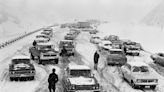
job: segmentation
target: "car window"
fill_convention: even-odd
[[[133,68],[133,72],[149,72],[148,67],[147,66],[143,66],[137,67],[139,66],[134,66]]]
[[[139,72],[140,70],[140,68],[135,66],[133,68],[133,72]]]

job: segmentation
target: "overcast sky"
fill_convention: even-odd
[[[149,12],[156,6],[160,3],[161,0],[0,0],[0,2],[3,7],[7,7],[10,11],[7,12],[9,12],[21,14],[23,17],[23,13],[25,15],[34,15],[41,18],[49,20],[57,18],[68,19],[76,18],[80,19],[93,18],[102,19],[106,19],[112,21],[118,21],[125,22],[134,21],[138,21],[140,20]]]

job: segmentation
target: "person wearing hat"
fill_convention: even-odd
[[[54,72],[57,70],[53,69],[52,68],[52,72],[49,76],[48,79],[49,87],[48,85],[49,92],[52,92],[53,89],[53,92],[55,92],[56,88],[56,84],[58,81],[58,75]]]

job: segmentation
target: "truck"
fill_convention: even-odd
[[[118,65],[122,66],[123,65],[127,62],[127,58],[123,50],[121,49],[110,49],[108,54],[106,58],[107,64],[110,65]]]
[[[92,72],[91,68],[87,67],[89,66],[83,65],[79,65],[70,63],[70,65],[69,63],[65,70],[64,76],[62,80],[62,84],[63,86],[64,92],[100,92],[100,86],[97,80],[94,76],[93,72]]]
[[[14,81],[23,80],[34,80],[36,72],[35,69],[34,65],[32,64],[29,56],[21,55],[17,55],[13,57],[10,64],[9,65],[9,77],[11,81],[12,81],[16,80]]]
[[[59,51],[60,53],[63,48],[64,47],[65,47],[67,51],[67,55],[70,56],[74,56],[75,52],[75,42],[72,40],[61,40],[59,43]]]
[[[31,55],[31,58],[32,60],[37,59],[39,62],[39,64],[58,64],[59,58],[59,49],[57,47],[53,47],[53,44],[50,42],[46,43],[38,43],[37,45],[30,48],[29,51]]]

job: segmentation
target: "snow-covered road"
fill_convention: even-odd
[[[89,38],[90,40],[90,34],[87,32],[81,32],[75,41],[77,42],[76,49],[77,52],[74,58],[72,57],[71,56],[70,61],[78,64],[85,64],[92,68],[92,69],[102,88],[101,88],[103,92],[163,92],[164,90],[164,68],[157,66],[159,65],[154,65],[152,60],[150,58],[150,53],[144,52],[141,53],[140,57],[126,57],[128,58],[128,62],[137,62],[138,59],[142,59],[145,63],[149,64],[152,68],[151,67],[152,72],[156,75],[159,80],[159,84],[156,89],[157,90],[145,90],[133,89],[122,77],[122,75],[119,67],[109,66],[106,65],[105,60],[103,56],[100,56],[100,59],[98,67],[98,71],[93,70],[93,55],[94,53],[97,49],[95,45],[90,43]],[[48,88],[47,87],[48,85],[47,80],[48,76],[51,72],[51,69],[54,68],[56,69],[59,76],[60,81],[57,85],[57,92],[62,92],[62,86],[61,81],[63,74],[65,65],[61,62],[60,61],[58,65],[48,65],[44,66],[42,65],[38,65],[35,61],[33,62],[36,69],[36,76],[35,80],[31,81],[13,82],[9,81],[8,74],[8,66],[12,57],[17,54],[22,53],[29,55],[28,50],[31,45],[32,42],[35,37],[39,32],[38,32],[13,44],[4,48],[0,50],[1,55],[0,56],[0,64],[1,62],[0,69],[0,92],[48,92]],[[68,32],[68,29],[62,29],[58,27],[54,29],[54,34],[52,40],[52,41],[57,47],[59,41],[63,39],[65,34]],[[100,32],[100,35],[109,33],[107,34],[111,35],[110,31],[106,32],[101,31],[103,32]],[[118,34],[121,35],[121,32]]]

